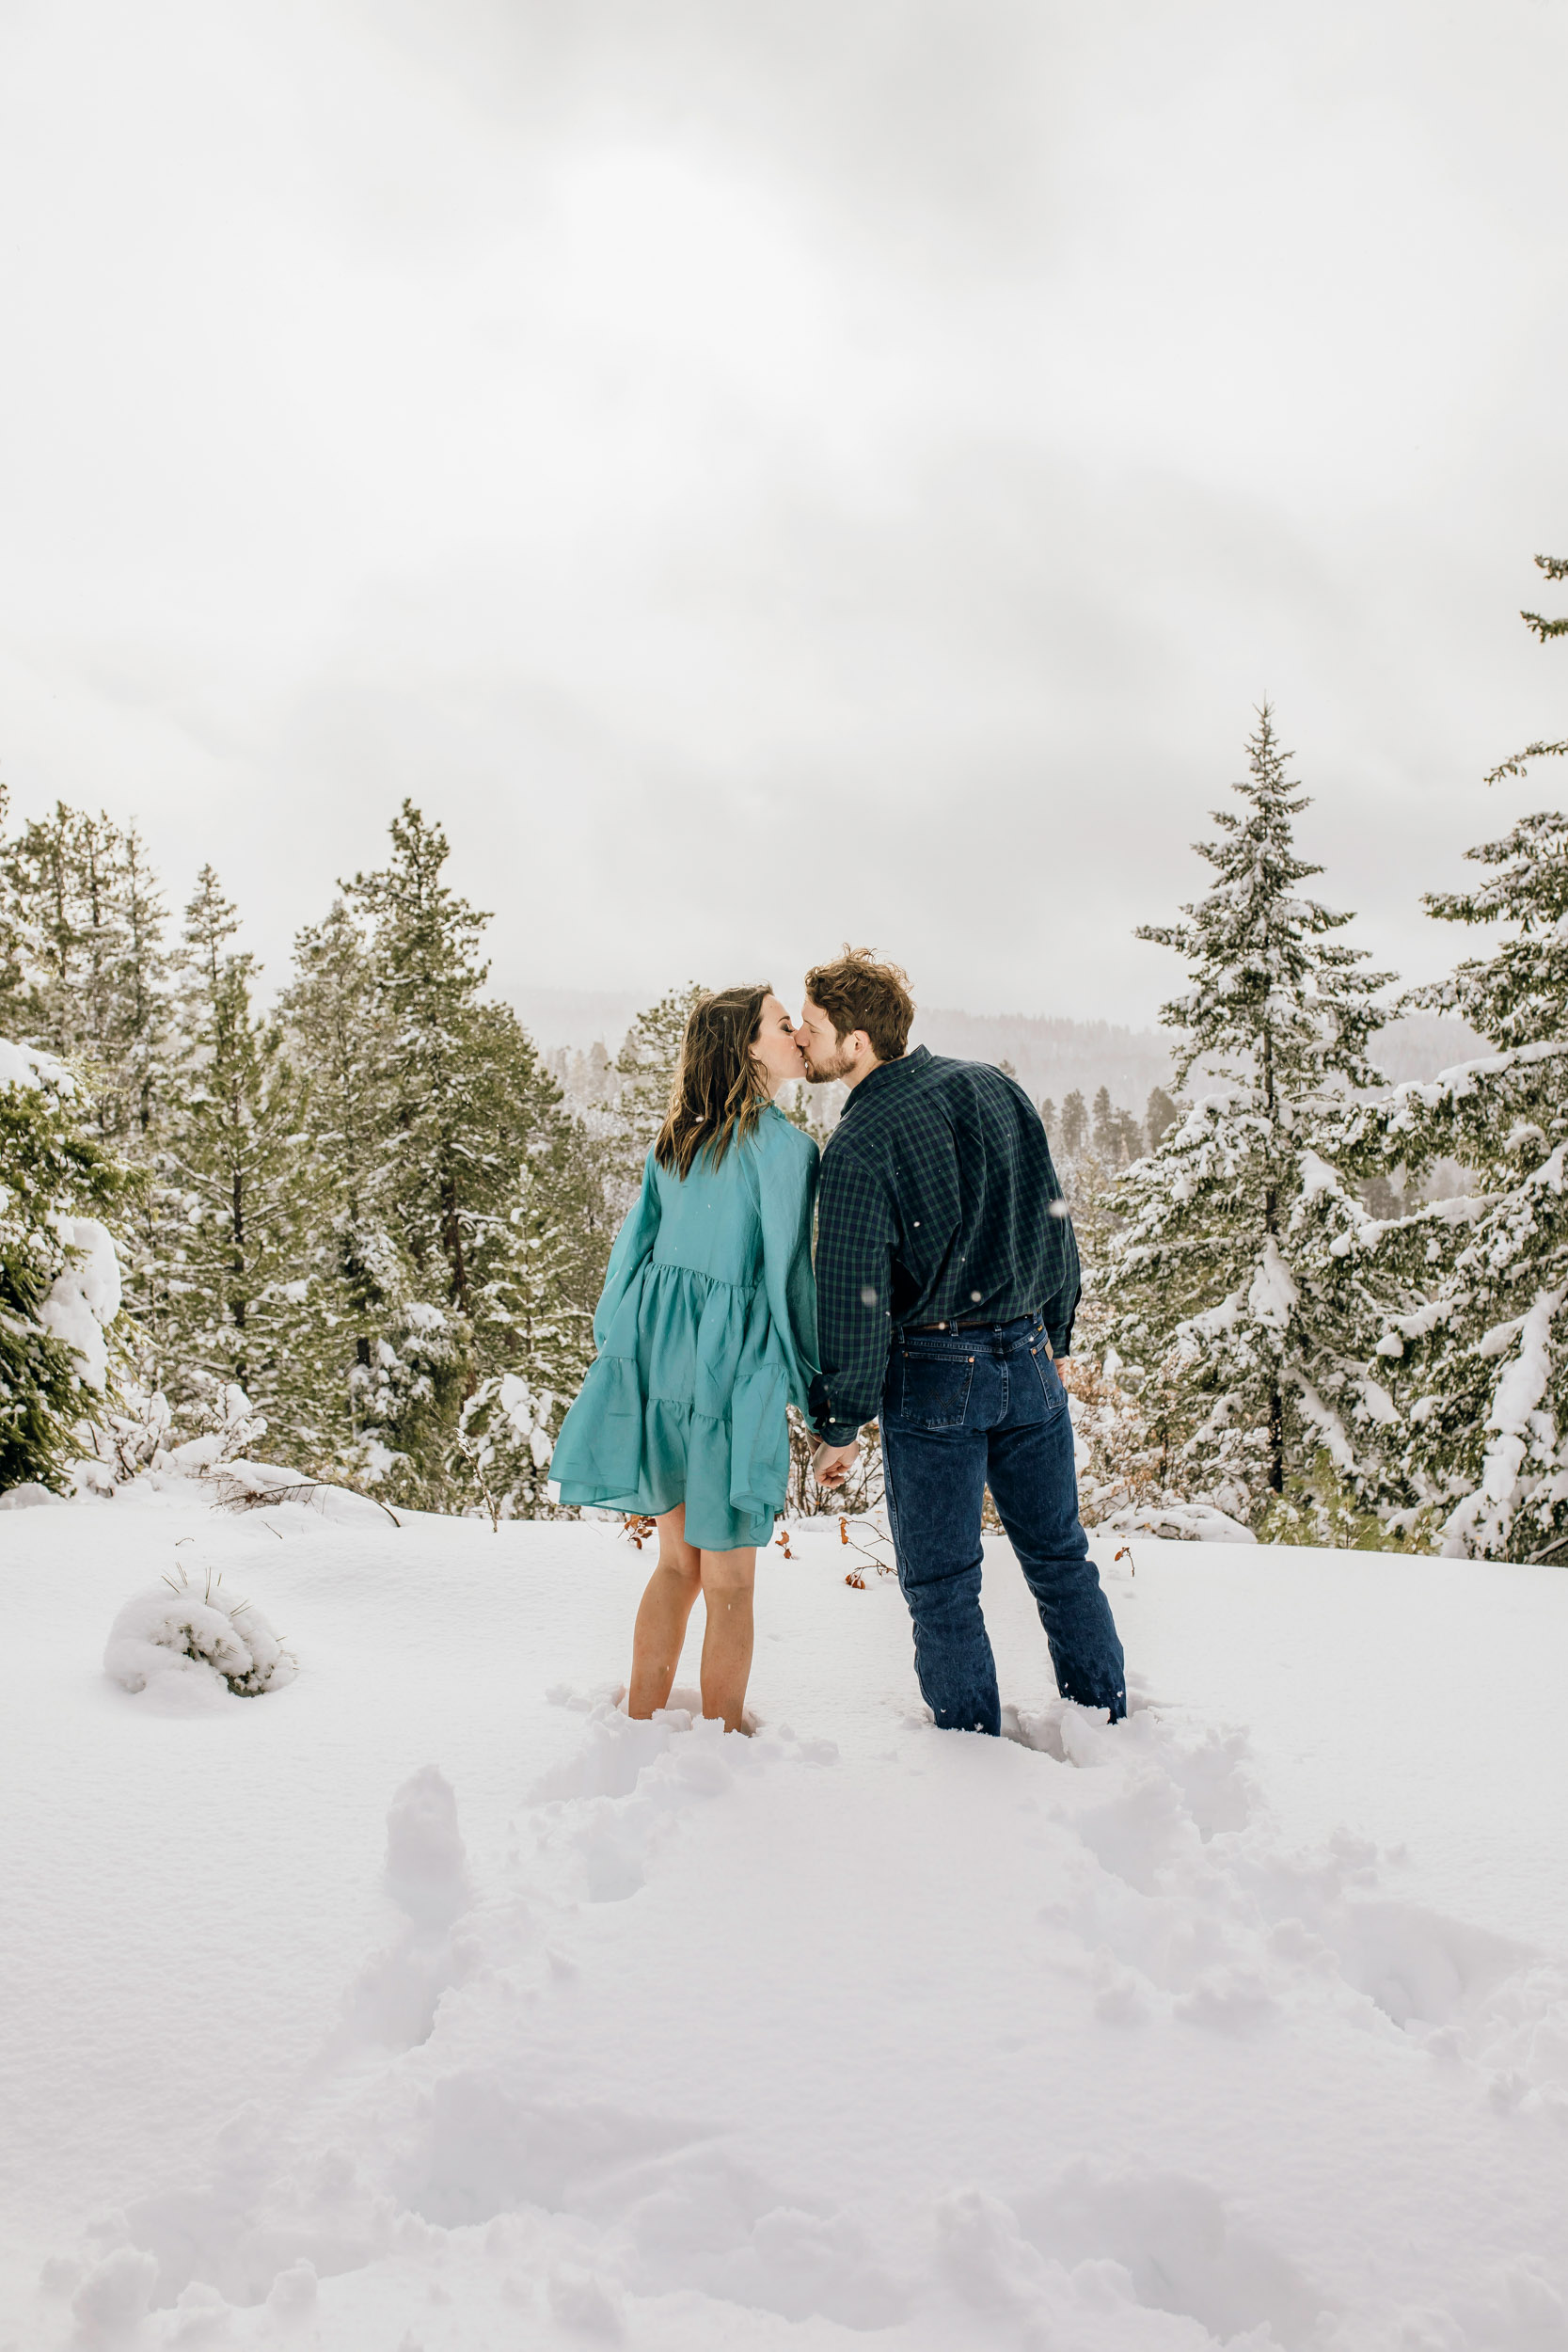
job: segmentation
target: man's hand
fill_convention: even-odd
[[[860,1442],[858,1438],[846,1444],[834,1448],[821,1442],[814,1454],[812,1463],[813,1472],[819,1486],[830,1487],[842,1485],[860,1455]]]

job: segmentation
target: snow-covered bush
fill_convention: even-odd
[[[1099,1531],[1129,1537],[1140,1535],[1167,1540],[1256,1544],[1258,1539],[1251,1529],[1210,1504],[1198,1502],[1130,1504],[1099,1523]]]
[[[410,1508],[443,1509],[449,1501],[448,1465],[435,1456],[436,1440],[456,1420],[469,1366],[467,1335],[460,1316],[448,1307],[420,1299],[405,1299],[387,1309],[383,1334],[351,1381],[356,1434],[346,1463],[356,1482],[379,1488]]]
[[[1119,1382],[1120,1361],[1115,1350],[1108,1347],[1100,1360],[1082,1349],[1082,1339],[1088,1336],[1081,1321],[1080,1351],[1071,1356],[1064,1374],[1073,1431],[1080,1513],[1085,1526],[1098,1525],[1128,1507],[1163,1498],[1164,1450],[1151,1433],[1139,1396]]]
[[[216,1697],[222,1689],[246,1698],[278,1689],[294,1679],[295,1664],[254,1603],[227,1600],[219,1578],[208,1573],[199,1588],[182,1571],[178,1581],[169,1579],[129,1598],[114,1620],[104,1656],[104,1672],[131,1692],[185,1685],[177,1696]]]
[[[148,1470],[166,1467],[171,1442],[172,1411],[161,1389],[147,1390],[133,1379],[123,1379],[100,1422],[80,1431],[90,1450],[75,1464],[73,1473],[78,1489],[107,1493]]]
[[[245,1457],[269,1426],[265,1418],[257,1413],[245,1391],[238,1383],[204,1378],[198,1382],[182,1416],[187,1424],[194,1424],[197,1434],[170,1447],[170,1459],[185,1474],[205,1475],[236,1459]]]
[[[536,1392],[523,1376],[509,1372],[483,1381],[463,1409],[458,1435],[458,1457],[461,1481],[477,1491],[478,1502],[468,1506],[488,1516],[494,1524],[514,1518],[553,1516],[560,1507],[549,1500],[548,1470],[554,1441],[568,1400],[545,1390]]]
[[[27,1482],[60,1487],[68,1462],[84,1449],[83,1425],[102,1422],[109,1386],[109,1328],[120,1307],[119,1270],[112,1237],[97,1212],[108,1212],[128,1188],[128,1171],[79,1130],[76,1080],[55,1057],[0,1040],[0,1491]]]

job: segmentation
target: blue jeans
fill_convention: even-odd
[[[1039,1612],[1060,1694],[1120,1720],[1126,1712],[1124,1653],[1078,1517],[1073,1445],[1066,1394],[1038,1317],[1004,1325],[926,1332],[894,1329],[880,1422],[887,1498],[900,1584],[912,1617],[917,1678],[939,1726],[999,1734],[1000,1706],[993,1656],[980,1608],[982,1500],[987,1483]]]

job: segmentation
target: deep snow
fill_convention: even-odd
[[[1099,1546],[1142,1705],[1117,1731],[1054,1700],[1043,1642],[1004,1544],[989,1549],[987,1613],[1024,1744],[937,1735],[921,1717],[896,1588],[848,1589],[832,1525],[807,1525],[760,1572],[755,1740],[614,1713],[636,1595],[650,1565],[606,1526],[329,1519],[296,1503],[230,1517],[187,1484],[160,1498],[143,1482],[115,1500],[0,1515],[5,1841],[0,1950],[0,2346],[267,2344],[381,2352],[620,2342],[643,2346],[1040,2346],[1532,2352],[1568,2344],[1568,1884],[1562,1866],[1568,1577],[1557,1569],[1135,1541],[1136,1579]],[[300,1663],[290,1687],[175,1714],[103,1676],[104,1641],[123,1602],[182,1566],[257,1604]]]

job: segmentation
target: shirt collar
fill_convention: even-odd
[[[840,1115],[841,1120],[856,1108],[863,1098],[872,1092],[887,1091],[889,1086],[900,1083],[905,1074],[929,1062],[931,1057],[928,1049],[922,1043],[896,1060],[879,1064],[850,1090]]]

